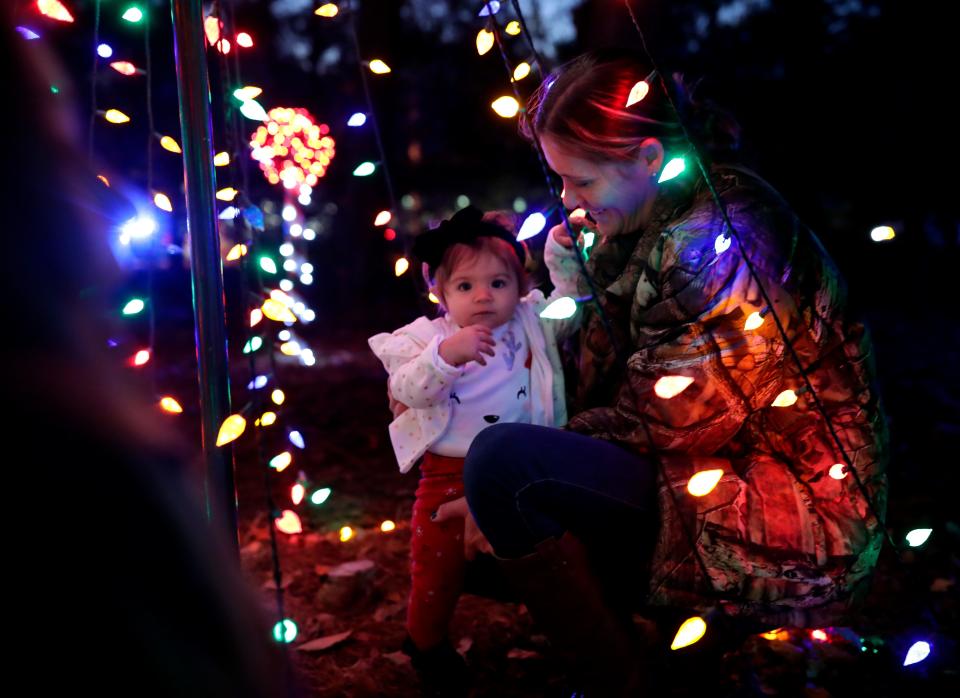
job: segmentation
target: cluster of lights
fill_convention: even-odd
[[[300,189],[304,186],[313,187],[325,174],[335,154],[335,141],[329,134],[329,127],[325,124],[317,124],[305,108],[277,108],[270,110],[264,123],[251,136],[252,157],[259,162],[260,167],[270,184],[282,183],[286,189]]]

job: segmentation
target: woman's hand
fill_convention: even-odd
[[[432,521],[440,522],[456,518],[464,518],[464,555],[467,560],[473,560],[478,552],[493,554],[492,547],[478,527],[468,507],[465,497],[461,497],[446,503],[441,504],[431,516]]]
[[[571,227],[576,231],[582,231],[585,227],[593,231],[595,228],[594,224],[587,220],[585,212],[581,209],[575,209],[569,216]],[[573,243],[564,223],[561,222],[551,228],[550,233],[555,241],[561,245],[568,248],[572,247]]]

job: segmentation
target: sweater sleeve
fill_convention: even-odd
[[[747,317],[764,309],[764,303],[735,238],[717,239],[724,225],[711,205],[666,231],[651,253],[645,275],[637,289],[638,306],[632,319],[633,351],[627,360],[625,377],[612,406],[593,408],[577,415],[570,422],[570,429],[623,444],[640,453],[655,449],[698,455],[712,455],[737,433],[753,410],[768,407],[784,384],[784,346],[773,321],[769,317],[755,330],[744,327]],[[789,224],[747,207],[729,209],[741,239],[749,240],[751,260],[761,260],[758,271],[780,317],[790,317],[793,303],[778,283],[788,272],[787,253],[772,241],[770,225]]]
[[[388,383],[393,397],[409,407],[421,409],[434,406],[438,401],[447,399],[454,383],[463,370],[448,364],[440,357],[438,350],[443,338],[439,333],[432,337],[425,346],[415,336],[401,328],[393,333],[382,333],[368,339],[371,348],[384,365],[389,374]]]
[[[543,307],[563,297],[577,298],[583,295],[586,284],[582,268],[576,257],[578,250],[572,247],[568,248],[555,241],[552,235],[548,235],[544,248],[544,259],[554,290],[544,302]],[[581,323],[582,313],[579,308],[570,318],[545,320],[551,324],[554,336],[560,341],[578,331]]]

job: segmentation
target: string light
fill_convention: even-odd
[[[515,36],[521,34],[521,26],[519,21],[511,20],[505,27],[505,31],[508,35]]]
[[[370,175],[375,171],[376,167],[373,162],[365,161],[356,167],[353,172],[353,176],[361,177]]]
[[[779,393],[771,405],[775,407],[787,407],[791,406],[797,402],[798,397],[795,391],[789,389]]]
[[[658,180],[658,184],[675,178],[681,174],[686,170],[686,163],[684,157],[675,157],[668,162],[664,168]]]
[[[525,62],[520,62],[515,68],[513,72],[512,79],[515,82],[523,79],[529,75],[531,71],[531,67],[529,63]]]
[[[110,58],[113,54],[113,50],[111,46],[105,43],[100,43],[97,48],[97,53],[99,57],[106,59]]]
[[[925,641],[919,641],[912,644],[905,656],[902,666],[906,667],[923,661],[928,657],[932,649],[931,645]]]
[[[384,239],[388,241],[392,241],[396,239],[397,235],[396,231],[391,228],[386,228],[383,235]]]
[[[571,317],[575,314],[577,307],[575,299],[566,296],[558,299],[552,302],[540,313],[540,317],[546,319],[563,319]]]
[[[154,195],[153,201],[155,205],[162,210],[168,212],[172,212],[173,210],[172,204],[168,196],[159,192]]]
[[[728,234],[722,233],[715,239],[714,245],[716,254],[719,255],[728,250],[732,243],[732,236]]]
[[[269,466],[273,468],[278,472],[281,472],[287,468],[292,462],[292,456],[289,451],[285,451],[270,459]],[[261,417],[261,422],[263,421]]]
[[[278,274],[278,269],[274,260],[269,257],[261,256],[258,261],[259,261],[259,265],[262,270],[270,274]]]
[[[139,367],[144,365],[150,361],[151,355],[150,351],[146,349],[143,349],[136,352],[131,361],[132,365]]]
[[[255,308],[250,311],[250,327],[256,326],[263,318],[263,312],[259,308]]]
[[[143,300],[139,298],[133,298],[126,303],[122,310],[122,314],[125,316],[130,316],[138,314],[145,308],[145,304]]]
[[[285,400],[285,395],[283,391],[279,389],[275,389],[271,394],[271,400],[277,405],[282,405]]]
[[[815,629],[810,632],[811,639],[820,642],[828,642],[829,638],[828,634],[824,630],[820,629]]]
[[[301,348],[299,343],[295,341],[281,343],[280,352],[288,356],[298,356],[301,352]]]
[[[301,450],[305,448],[305,443],[302,435],[298,430],[293,430],[288,434],[288,438],[291,443]]]
[[[74,23],[74,18],[65,6],[58,0],[38,0],[36,4],[39,12],[44,15],[54,20],[66,23]]]
[[[135,65],[127,61],[114,61],[109,64],[110,67],[122,75],[129,76],[135,75],[138,71]]]
[[[912,530],[906,534],[905,538],[910,547],[918,547],[923,545],[930,537],[933,529],[929,528],[919,528]]]
[[[230,155],[226,152],[220,152],[215,155],[214,160],[214,166],[221,167],[229,165],[230,161]]]
[[[234,90],[233,95],[234,97],[241,102],[252,100],[259,96],[263,92],[262,88],[255,86],[245,86]]]
[[[380,530],[385,533],[394,531],[396,528],[396,523],[390,520],[384,520],[380,525]]]
[[[273,629],[273,636],[275,641],[279,643],[286,644],[292,643],[297,636],[298,632],[297,626],[291,619],[284,619],[276,623]]]
[[[183,409],[177,400],[169,396],[161,397],[160,404],[161,409],[169,413],[176,414],[182,413]]]
[[[750,331],[759,328],[764,323],[764,319],[761,313],[755,311],[748,316],[744,324],[744,331]]]
[[[241,114],[246,118],[256,121],[265,121],[268,117],[266,110],[254,99],[249,99],[242,102],[240,109]]]
[[[130,6],[121,16],[121,18],[126,21],[132,23],[139,23],[143,18],[143,12],[138,6]]]
[[[870,233],[871,240],[875,242],[881,242],[894,239],[896,235],[895,230],[890,226],[879,226],[872,229]]]
[[[486,0],[482,9],[479,11],[477,16],[482,17],[493,15],[499,11],[501,3],[496,0]]]
[[[650,88],[649,84],[645,80],[641,80],[633,85],[628,96],[625,106],[627,108],[643,100],[649,92]]]
[[[160,138],[160,144],[163,149],[176,154],[182,154],[182,150],[177,141],[172,137],[165,135]]]
[[[274,520],[275,527],[282,532],[291,535],[302,533],[303,529],[300,517],[293,510],[283,510],[282,515]]]
[[[687,489],[690,494],[697,497],[703,497],[710,493],[716,486],[719,482],[724,472],[722,469],[710,469],[708,470],[700,471],[693,475],[688,482]]]
[[[374,226],[383,226],[390,222],[392,216],[391,212],[387,210],[383,210],[378,213],[374,221]]]
[[[432,292],[428,292],[428,299],[431,303],[435,304],[439,304],[440,302],[439,298]]]
[[[838,480],[845,478],[847,475],[847,471],[845,465],[842,463],[837,463],[832,465],[829,469],[828,473],[831,478]]]
[[[546,218],[541,212],[535,212],[527,217],[522,224],[516,239],[522,241],[535,236],[543,230],[546,224]]]
[[[681,393],[689,387],[694,381],[693,377],[683,376],[672,375],[659,378],[654,386],[654,391],[657,396],[666,399],[670,399]]]
[[[684,621],[679,628],[671,644],[670,649],[675,650],[689,646],[700,640],[704,635],[706,631],[706,623],[703,618],[696,616]]]
[[[314,14],[326,18],[333,18],[339,13],[339,9],[337,5],[333,3],[326,3],[315,10]]]
[[[476,38],[476,48],[479,55],[482,56],[489,52],[494,45],[495,41],[495,37],[493,33],[485,29],[481,29]]]
[[[262,313],[270,319],[279,322],[296,322],[296,317],[290,309],[283,303],[271,298],[266,300],[262,306]]]
[[[390,73],[391,69],[385,62],[380,59],[374,59],[369,62],[369,69],[375,74],[380,75]]]
[[[350,127],[358,127],[363,126],[366,122],[367,118],[365,114],[361,112],[354,113],[348,120],[346,124]]]
[[[397,259],[394,266],[394,272],[396,277],[403,275],[409,268],[409,261],[404,257],[400,257],[402,258]]]
[[[517,115],[520,108],[519,104],[513,96],[502,96],[492,102],[491,106],[497,115],[503,118],[511,118]]]
[[[299,483],[297,483],[292,486],[291,491],[291,502],[295,505],[299,505],[303,500],[305,496],[305,489],[303,485]]]
[[[250,48],[254,46],[253,40],[250,34],[246,32],[242,32],[237,34],[235,38],[237,45],[246,48]]]
[[[264,387],[268,381],[268,377],[265,375],[258,375],[248,383],[247,388],[253,390],[260,389]]]
[[[261,337],[255,336],[248,340],[245,344],[242,351],[243,354],[248,354],[254,352],[258,350],[262,347],[263,341]]]
[[[353,529],[349,526],[343,526],[339,531],[339,538],[341,542],[346,542],[354,537],[354,533]]]
[[[221,189],[216,192],[216,198],[219,200],[229,202],[235,198],[239,192],[235,188],[231,187],[226,187]]]
[[[219,447],[236,440],[244,431],[246,426],[246,421],[242,415],[234,414],[226,418],[219,429],[216,444]]]
[[[317,490],[311,495],[310,500],[314,505],[320,505],[326,502],[332,493],[331,488],[325,487]]]
[[[239,244],[235,244],[229,251],[226,257],[226,261],[234,261],[247,254],[247,246],[241,243]]]
[[[257,426],[264,426],[264,427],[273,425],[277,420],[277,416],[275,412],[271,411],[265,411],[261,416],[256,422]]]
[[[105,186],[110,187],[110,183],[107,177],[101,174],[97,174],[97,179],[101,181]]]
[[[114,109],[108,109],[104,114],[104,119],[113,124],[118,124],[130,122],[130,117],[121,111]]]

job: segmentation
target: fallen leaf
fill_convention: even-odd
[[[541,656],[538,652],[517,648],[513,648],[508,652],[507,657],[509,659],[529,659],[540,658]]]
[[[473,643],[473,639],[470,637],[462,637],[458,643],[457,647],[457,651],[460,655],[465,657],[466,653],[471,649]]]
[[[382,605],[374,613],[373,619],[377,622],[382,622],[402,611],[407,605],[405,601]]]
[[[304,643],[296,647],[297,650],[304,651],[320,651],[328,649],[342,642],[352,635],[352,629],[344,632],[318,638]]]
[[[401,651],[392,652],[383,654],[382,657],[398,665],[410,664],[410,658]]]
[[[954,579],[940,578],[936,578],[932,583],[930,587],[930,591],[935,592],[944,592],[949,590],[954,585],[955,581]]]
[[[368,570],[374,568],[374,561],[363,559],[346,562],[329,569],[327,573],[328,577],[349,577]]]

